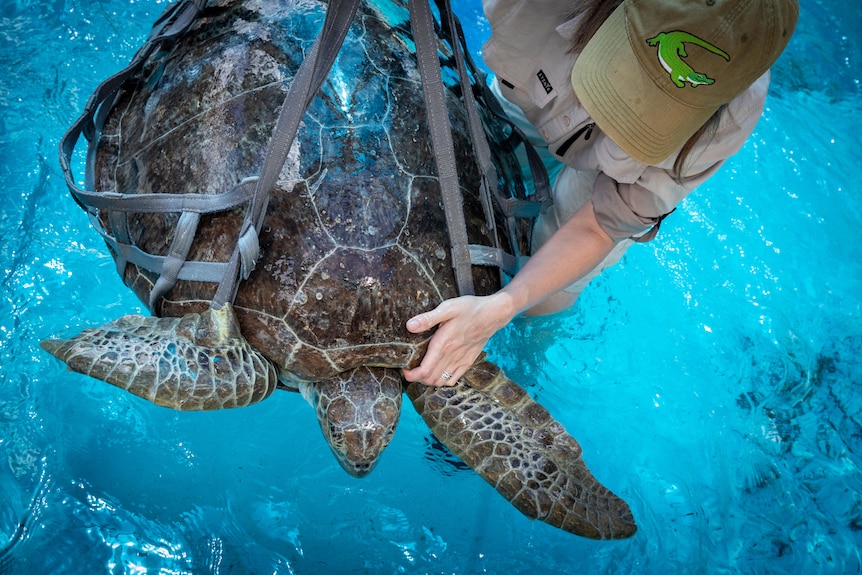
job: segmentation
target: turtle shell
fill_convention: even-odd
[[[408,318],[458,294],[450,254],[450,243],[405,2],[376,1],[362,5],[333,67],[305,114],[270,200],[259,236],[260,255],[252,275],[241,282],[233,304],[246,340],[279,367],[284,381],[317,381],[362,365],[402,367],[418,364],[429,334],[410,334],[403,325]],[[169,54],[160,54],[147,64],[144,77],[122,89],[104,126],[93,166],[94,189],[131,194],[219,194],[260,173],[278,112],[297,69],[322,25],[326,5],[320,2],[222,1],[211,5]],[[507,235],[487,226],[479,192],[481,180],[468,135],[467,121],[447,43],[439,43],[469,243],[490,246]],[[108,231],[153,255],[168,255],[180,213],[106,213],[98,215]],[[247,206],[202,216],[188,260],[228,262]],[[501,189],[523,195],[524,185],[505,127],[483,109],[482,115]],[[178,316],[207,309],[218,284],[180,281],[154,306],[157,316]],[[125,282],[146,303],[158,275],[129,262],[122,275]],[[492,293],[501,287],[498,268],[473,266],[476,294]]]

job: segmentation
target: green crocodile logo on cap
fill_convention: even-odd
[[[716,81],[702,73],[696,71],[683,60],[688,56],[684,44],[695,44],[729,61],[730,57],[726,52],[691,34],[681,31],[673,31],[671,32],[663,32],[645,41],[651,46],[658,46],[658,58],[663,68],[669,73],[672,80],[676,86],[682,88],[688,82],[693,87],[700,85],[711,85]]]

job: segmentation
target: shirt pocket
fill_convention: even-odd
[[[569,164],[588,146],[592,145],[600,133],[598,127],[582,108],[573,108],[562,114],[559,114],[541,126],[539,131],[548,143],[548,147],[560,161]]]
[[[543,70],[541,63],[536,57],[526,52],[507,45],[492,37],[483,45],[483,58],[485,62],[495,73],[502,86],[516,92],[513,101],[520,104],[525,98],[530,105],[526,108],[534,106],[543,108],[557,96],[559,90],[554,86],[549,73]]]

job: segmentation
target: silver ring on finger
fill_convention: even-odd
[[[443,371],[441,378],[445,381],[447,381],[451,379],[453,375],[446,371]]]

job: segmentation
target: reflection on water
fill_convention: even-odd
[[[436,443],[410,407],[381,463],[369,477],[356,481],[337,467],[309,408],[298,395],[281,392],[259,406],[217,414],[176,414],[66,371],[37,347],[40,337],[105,321],[141,307],[121,284],[103,246],[67,195],[55,160],[58,137],[82,107],[97,81],[117,69],[137,46],[165,2],[67,2],[6,2],[0,9],[0,151],[4,204],[0,220],[0,547],[0,573],[9,573],[632,573],[857,573],[862,571],[862,478],[859,470],[862,427],[859,229],[862,201],[850,178],[858,170],[859,96],[859,13],[838,0],[804,0],[799,32],[777,68],[766,116],[739,156],[665,222],[660,240],[631,251],[619,267],[590,287],[575,311],[545,320],[518,320],[494,339],[490,355],[554,414],[582,444],[587,463],[598,478],[631,503],[641,529],[631,541],[595,544],[527,520]],[[474,48],[487,32],[474,1],[462,8]]]

